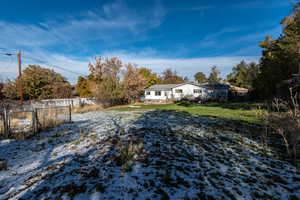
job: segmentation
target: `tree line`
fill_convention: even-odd
[[[79,76],[76,85],[72,86],[65,77],[53,70],[42,67],[38,65],[30,65],[22,71],[23,95],[26,100],[35,100],[59,98],[69,98],[74,96],[87,97],[95,97],[103,104],[110,105],[126,103],[131,103],[139,100],[145,89],[155,84],[177,84],[189,81],[187,77],[183,77],[177,74],[177,72],[169,68],[165,69],[160,75],[147,68],[138,66],[130,63],[126,64],[116,57],[109,58],[97,57],[94,61],[88,64],[89,75],[85,76]],[[20,98],[19,96],[18,89],[19,79],[14,80],[8,80],[0,82],[0,98],[4,99],[16,100]],[[219,77],[220,73],[216,66],[212,66],[210,75],[207,79],[203,73],[202,74],[203,80],[199,75],[199,73],[195,74],[195,80],[200,83],[207,82],[218,82],[222,79]]]

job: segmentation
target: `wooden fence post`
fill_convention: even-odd
[[[35,129],[37,133],[39,130],[39,122],[38,113],[38,109],[36,108],[34,108],[35,120]]]
[[[72,120],[72,108],[70,104],[69,106],[69,121],[71,124]]]
[[[10,130],[9,113],[9,112],[7,108],[5,107],[4,106],[3,113],[4,129],[4,134],[6,138],[9,136]]]
[[[32,127],[34,135],[37,134],[38,130],[38,126],[37,111],[35,107],[32,111]]]

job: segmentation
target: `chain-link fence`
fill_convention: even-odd
[[[32,114],[33,112],[29,110],[30,111],[16,110],[9,110],[8,114],[9,118],[8,117],[9,132],[10,134],[19,135],[24,135],[24,136],[33,134],[34,132],[32,124],[33,118]]]
[[[51,128],[63,123],[71,122],[71,106],[55,106],[57,107],[35,108],[30,109],[10,108],[6,108],[0,109],[0,133],[2,137],[23,138],[33,135],[37,133],[42,130],[49,128]]]
[[[40,129],[44,129],[54,127],[60,124],[68,122],[71,122],[71,110],[70,106],[59,106],[57,107],[39,108],[35,109],[36,119],[38,130]]]

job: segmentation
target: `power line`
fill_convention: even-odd
[[[51,64],[43,60],[36,58],[35,58],[31,56],[24,56],[23,54],[23,57],[26,57],[37,62],[45,64],[51,67],[57,68],[67,72],[72,73],[77,75],[81,75],[79,76],[84,75],[78,72],[73,71],[57,65]]]
[[[22,57],[28,58],[39,63],[41,63],[49,66],[52,67],[65,71],[69,73],[71,73],[81,76],[86,76],[78,72],[70,70],[60,66],[52,64],[40,59],[30,56],[22,54]],[[9,53],[9,50],[6,48],[4,48],[0,47],[0,49],[3,49],[1,50],[6,52],[0,52],[0,55],[7,56],[9,56],[11,58],[13,57],[11,56],[18,55],[17,53]]]
[[[0,52],[1,55],[10,56],[12,56],[16,54],[8,53],[4,53]]]
[[[0,50],[3,52],[0,52],[0,54],[9,56],[16,55],[18,55],[16,53],[12,53],[12,52],[16,52],[18,50],[13,49],[9,49],[1,47],[0,46]]]

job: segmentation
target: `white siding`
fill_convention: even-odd
[[[176,99],[179,100],[183,98],[191,98],[191,99],[199,97],[203,100],[210,100],[208,99],[215,100],[227,100],[228,93],[228,89],[215,89],[211,90],[204,87],[199,86],[186,83],[188,84],[183,84],[176,87],[172,88],[172,90],[166,90],[168,91],[161,90],[161,94],[160,96],[156,96],[155,94],[155,90],[149,91],[145,91],[145,100],[161,100],[163,101],[168,100],[172,100]],[[194,90],[199,90],[202,92],[198,93],[195,93]],[[182,93],[175,92],[179,90],[183,91],[182,92]],[[150,92],[150,95],[147,95],[147,92]]]
[[[156,96],[155,93],[155,91],[145,91],[145,100],[166,100],[167,98],[165,92],[167,91],[161,91],[161,95],[160,96]],[[150,95],[147,95],[147,92],[150,92]]]
[[[179,99],[183,98],[184,97],[191,97],[193,98],[198,97],[202,94],[200,93],[194,93],[195,88],[196,89],[198,90],[200,89],[203,93],[203,89],[204,91],[205,89],[198,86],[197,86],[190,84],[184,84],[186,85],[182,85],[174,88],[172,90],[174,97],[174,98]],[[182,93],[176,93],[176,90],[182,90]]]

